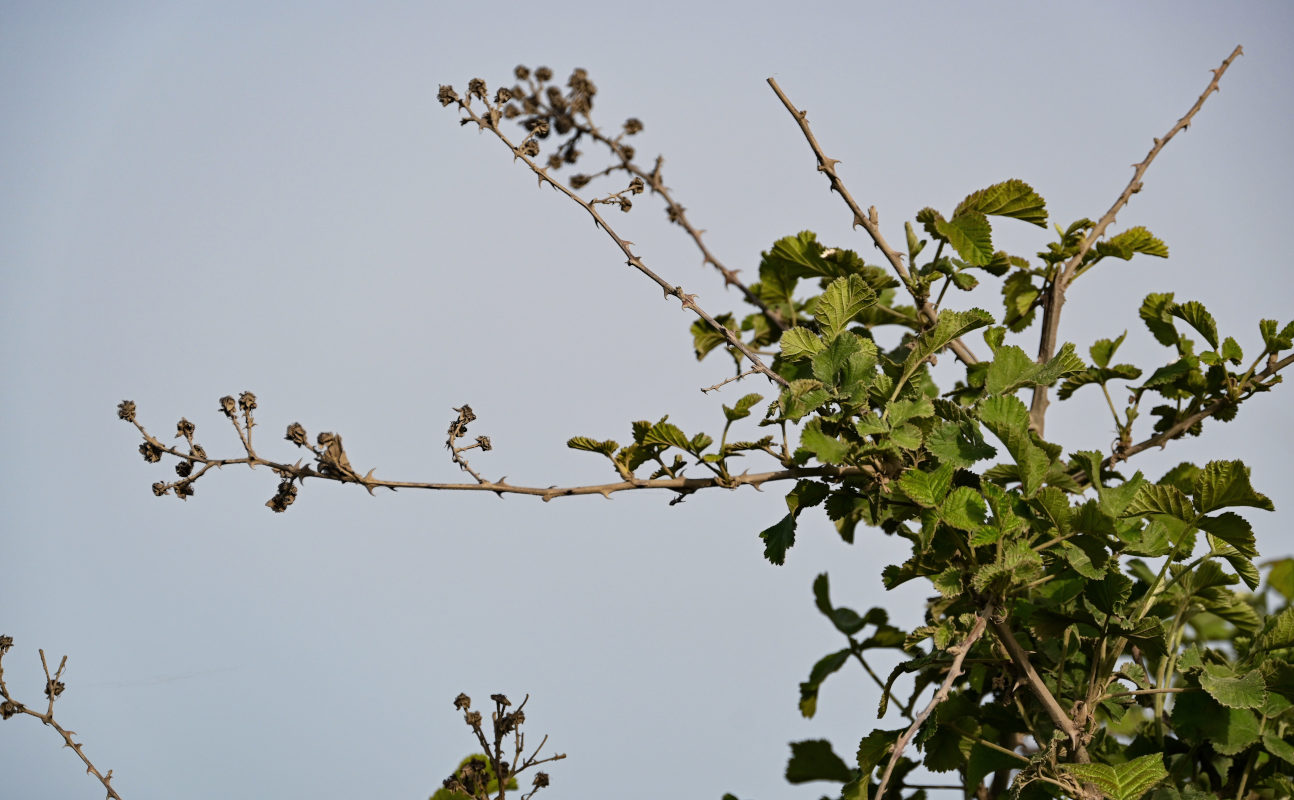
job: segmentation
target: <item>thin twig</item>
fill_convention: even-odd
[[[1065,293],[1080,267],[1086,254],[1112,223],[1132,196],[1143,188],[1142,177],[1153,160],[1170,140],[1179,132],[1187,128],[1210,94],[1219,90],[1219,80],[1235,58],[1243,54],[1242,46],[1237,46],[1218,68],[1211,70],[1213,78],[1191,108],[1173,126],[1164,137],[1154,139],[1154,144],[1144,159],[1135,166],[1132,178],[1110,208],[1086,236],[1077,253],[1066,262],[1055,274],[1043,305],[1043,317],[1038,356],[1038,363],[1045,363],[1055,354],[1061,310],[1065,301]],[[1031,427],[1041,436],[1044,431],[1045,414],[1049,403],[1047,385],[1037,385],[1033,392],[1031,407]]]
[[[814,136],[807,120],[807,112],[797,109],[781,89],[774,78],[770,77],[767,82],[796,121],[818,160],[818,170],[828,176],[832,189],[842,197],[853,215],[853,225],[862,225],[877,247],[884,255],[918,305],[918,312],[931,326],[937,321],[938,313],[928,300],[918,297],[912,278],[902,260],[902,256],[891,247],[880,232],[878,215],[874,205],[865,214],[844,185],[835,168],[838,160],[827,157]],[[978,363],[978,359],[968,347],[958,339],[947,345],[963,363],[969,365]]]
[[[1027,652],[1021,646],[1015,637],[1005,618],[999,619],[995,617],[991,621],[995,632],[1024,678],[1031,691],[1039,701],[1054,724],[1069,738],[1071,746],[1079,763],[1090,763],[1090,758],[1075,725],[1058,703],[1032,665]]]
[[[551,177],[547,168],[541,167],[507,138],[498,127],[496,114],[489,121],[472,110],[467,101],[458,98],[457,105],[480,129],[492,132],[511,150],[515,158],[522,160],[537,177],[541,185],[546,183],[568,197],[582,207],[594,220],[595,224],[609,236],[626,257],[628,265],[636,269],[653,281],[662,289],[667,298],[672,296],[678,299],[684,309],[690,310],[723,336],[726,342],[748,359],[755,368],[775,383],[784,387],[789,385],[787,380],[767,367],[736,334],[720,323],[696,303],[696,295],[685,293],[682,288],[671,284],[647,267],[640,257],[632,251],[630,242],[618,235],[592,204],[582,198],[561,182]]]
[[[985,631],[987,620],[997,613],[992,603],[978,613],[975,623],[970,632],[961,643],[948,649],[955,656],[942,684],[925,708],[918,714],[909,727],[897,740],[878,786],[876,797],[884,797],[893,770],[910,740],[938,705],[948,697],[953,685],[962,673],[962,663],[970,649]]]

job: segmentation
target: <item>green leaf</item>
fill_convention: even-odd
[[[839,375],[849,366],[851,358],[863,351],[862,339],[851,332],[845,332],[832,339],[828,345],[814,356],[811,363],[814,376],[828,386],[836,386],[840,384]]]
[[[678,427],[663,420],[652,426],[643,438],[642,443],[648,445],[662,445],[676,447],[685,451],[690,451],[690,441]]]
[[[830,398],[830,393],[825,389],[820,381],[808,379],[798,379],[792,381],[779,397],[779,406],[784,416],[792,421],[797,421],[818,408]]]
[[[1176,346],[1179,341],[1179,336],[1173,325],[1170,310],[1173,306],[1173,293],[1151,293],[1146,296],[1139,311],[1139,315],[1156,340],[1166,346]]]
[[[1203,671],[1199,676],[1201,687],[1220,704],[1229,708],[1244,708],[1253,709],[1262,707],[1266,700],[1266,684],[1260,671],[1255,669],[1239,676],[1228,666],[1216,664],[1205,664]]]
[[[572,449],[601,453],[609,457],[619,448],[618,443],[612,440],[600,441],[587,437],[577,436],[568,440],[567,446]]]
[[[1290,765],[1294,765],[1294,744],[1282,738],[1271,730],[1266,730],[1263,735],[1263,742],[1266,749],[1269,753],[1278,757]]]
[[[1192,744],[1210,743],[1216,751],[1224,755],[1236,755],[1259,740],[1259,722],[1252,711],[1245,709],[1230,709],[1223,706],[1206,693],[1180,693],[1175,699],[1171,715],[1173,726],[1181,738]]]
[[[975,192],[967,197],[958,205],[953,214],[954,218],[971,211],[983,214],[1015,218],[1045,228],[1047,221],[1046,201],[1025,182],[1017,179],[1011,179]]]
[[[979,531],[987,522],[987,504],[983,496],[970,487],[958,487],[949,494],[940,507],[940,518],[946,523],[958,529],[972,533]]]
[[[1098,340],[1090,347],[1089,352],[1093,361],[1096,366],[1104,368],[1109,366],[1109,362],[1126,337],[1127,331],[1125,330],[1116,340],[1102,339]]]
[[[1260,333],[1263,339],[1266,350],[1270,352],[1277,352],[1294,348],[1294,322],[1290,323],[1278,332],[1278,323],[1274,320],[1262,319],[1259,324]]]
[[[1254,534],[1249,522],[1235,512],[1226,512],[1212,517],[1204,517],[1195,522],[1198,527],[1235,548],[1238,553],[1250,559],[1258,556]]]
[[[1003,321],[1012,332],[1020,332],[1032,323],[1036,310],[1034,304],[1040,294],[1040,290],[1033,282],[1033,277],[1029,272],[1021,271],[1012,274],[1004,281],[1002,290],[1006,312]]]
[[[1003,589],[1009,586],[1026,583],[1036,578],[1042,573],[1043,567],[1042,557],[1023,540],[1016,540],[1009,543],[1005,543],[996,561],[979,568],[972,578],[971,584],[976,591],[983,592],[992,587]]]
[[[783,332],[780,341],[780,346],[783,357],[789,360],[797,360],[815,355],[825,347],[823,340],[807,328],[799,327],[794,327]]]
[[[770,251],[764,254],[761,263],[761,279],[764,275],[765,267],[775,270],[783,271],[798,278],[809,277],[837,277],[841,271],[821,256],[825,248],[816,240],[816,234],[810,231],[802,231],[796,235],[784,237],[775,242]]]
[[[1044,449],[1034,442],[1029,431],[1029,412],[1020,399],[1014,396],[989,397],[980,407],[981,420],[1005,446],[1019,468],[1022,487],[1026,497],[1032,497],[1040,487],[1053,459]]]
[[[749,416],[751,408],[763,400],[763,396],[755,393],[750,393],[740,398],[732,409],[723,405],[724,414],[727,421],[731,422],[739,420]]]
[[[787,550],[795,544],[796,520],[794,513],[788,513],[782,520],[760,533],[760,537],[765,543],[764,556],[772,563],[779,566],[784,564]]]
[[[823,780],[844,783],[853,779],[854,773],[834,751],[827,740],[809,740],[791,743],[792,754],[787,766],[785,778],[789,782],[795,784]]]
[[[1139,800],[1148,790],[1169,776],[1163,764],[1163,756],[1157,752],[1114,766],[1096,763],[1082,764],[1064,764],[1061,768],[1083,782],[1094,784],[1102,793],[1113,800]]]
[[[1271,616],[1267,620],[1255,643],[1255,648],[1261,652],[1286,648],[1294,646],[1294,606],[1288,606],[1279,613]]]
[[[876,767],[886,760],[893,748],[899,736],[904,732],[902,729],[890,731],[875,729],[860,741],[856,757],[857,764],[864,778],[868,777]]]
[[[809,451],[821,462],[825,464],[844,464],[851,448],[850,444],[823,432],[821,417],[816,417],[803,427],[801,434],[801,447]]]
[[[1129,261],[1135,253],[1140,253],[1163,258],[1167,258],[1169,254],[1167,246],[1144,227],[1136,226],[1096,244],[1093,249],[1101,256],[1114,256]]]
[[[1196,478],[1194,484],[1194,501],[1198,510],[1203,513],[1230,506],[1251,506],[1271,511],[1275,508],[1268,498],[1254,491],[1249,481],[1249,470],[1241,461],[1214,461],[1208,463]]]
[[[1285,597],[1287,602],[1294,602],[1294,558],[1284,558],[1272,562],[1267,577],[1267,584]]]
[[[1202,304],[1196,301],[1192,301],[1182,304],[1176,304],[1172,306],[1169,313],[1176,317],[1183,319],[1202,335],[1212,348],[1216,350],[1218,346],[1218,334],[1215,320]]]
[[[916,339],[912,350],[904,362],[903,373],[899,383],[903,384],[915,373],[928,358],[953,341],[976,329],[993,323],[992,315],[981,309],[973,308],[966,311],[945,311],[940,314],[934,327],[920,334]]]
[[[856,315],[877,302],[877,295],[858,274],[839,278],[829,284],[819,299],[815,316],[820,326],[824,338],[829,341],[839,334]]]
[[[725,337],[705,320],[698,320],[689,327],[693,337],[695,354],[698,361],[702,360],[710,351],[727,343]],[[729,329],[734,329],[734,317],[730,312],[715,317],[715,321]]]
[[[905,495],[923,507],[932,508],[939,506],[950,489],[954,466],[945,462],[936,469],[928,472],[912,469],[904,473],[899,480],[899,486]]]
[[[830,487],[818,481],[800,479],[788,493],[785,499],[789,511],[797,515],[805,508],[817,506],[826,499],[830,491]]]
[[[1062,377],[1084,370],[1086,366],[1077,355],[1072,343],[1065,343],[1057,354],[1045,364],[1039,365],[1019,347],[1011,345],[1001,347],[996,350],[985,380],[985,390],[992,395],[1007,394],[1025,386],[1038,385],[1050,385]]]
[[[851,650],[847,648],[823,657],[815,663],[807,680],[799,684],[800,693],[799,708],[803,717],[812,718],[816,712],[816,705],[821,685],[826,678],[841,668],[848,660],[851,654]]]
[[[1194,509],[1189,498],[1181,491],[1173,486],[1146,483],[1142,485],[1131,503],[1122,514],[1126,516],[1148,516],[1156,514],[1163,514],[1188,523],[1194,523],[1198,515]]]
[[[971,265],[982,266],[990,263],[994,252],[991,237],[991,226],[984,214],[976,211],[966,211],[947,220],[937,217],[933,225],[938,234],[949,242],[961,258]]]
[[[951,422],[945,423],[935,428],[926,441],[926,448],[943,463],[958,467],[965,467],[977,461],[991,458],[996,455],[996,449],[987,444],[975,423],[970,420],[957,423]]]

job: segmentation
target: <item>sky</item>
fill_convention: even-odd
[[[211,456],[242,454],[217,398],[254,390],[262,454],[295,460],[281,433],[290,422],[342,434],[355,468],[400,480],[461,481],[442,444],[454,407],[470,402],[495,449],[471,459],[488,477],[533,485],[602,483],[614,478],[601,458],[564,447],[571,435],[628,440],[630,421],[667,415],[687,431],[720,432],[722,404],[763,388],[752,378],[708,396],[698,390],[730,375],[725,358],[694,361],[686,316],[634,271],[574,204],[537,184],[494,138],[464,127],[434,100],[439,84],[510,83],[515,64],[590,71],[602,125],[640,118],[639,153],[665,156],[665,179],[719,258],[750,276],[775,239],[806,229],[876,261],[765,79],[771,75],[803,110],[858,201],[876,207],[891,242],[922,206],[950,209],[969,192],[1014,176],[1034,186],[1059,224],[1104,213],[1150,146],[1192,103],[1236,44],[1246,47],[1194,123],[1159,156],[1117,226],[1145,225],[1169,245],[1173,257],[1104,265],[1073,286],[1060,334],[1080,348],[1128,329],[1127,361],[1164,358],[1135,313],[1150,290],[1205,301],[1225,334],[1254,349],[1259,318],[1290,319],[1291,280],[1282,255],[1294,187],[1288,132],[1294,127],[1294,13],[1286,3],[826,3],[448,4],[401,2],[174,2],[0,2],[0,389],[2,404],[0,632],[14,637],[4,676],[16,696],[35,705],[43,686],[37,649],[70,659],[57,713],[124,797],[427,797],[473,746],[452,698],[527,695],[528,741],[565,754],[542,797],[818,798],[830,786],[785,784],[788,741],[827,737],[846,757],[875,723],[876,691],[859,671],[827,681],[815,719],[799,717],[797,685],[840,638],[812,606],[813,576],[829,571],[837,604],[888,607],[901,625],[920,621],[921,587],[884,594],[878,570],[904,550],[875,530],[846,546],[821,514],[807,514],[785,567],[767,564],[757,534],[784,514],[783,486],[701,493],[676,506],[650,492],[551,501],[473,493],[378,492],[310,481],[285,515],[264,508],[277,482],[267,471],[230,468],[203,478],[189,501],[153,497],[149,486],[173,473],[140,459],[136,431],[115,417],[119,401],[135,400],[143,424],[164,439],[185,416]],[[1253,400],[1233,422],[1135,461],[1152,479],[1183,459],[1243,458],[1279,510],[1251,513],[1264,555],[1290,554],[1287,454],[1294,445],[1280,392]],[[0,767],[7,796],[36,799],[102,796],[52,730],[20,717],[0,724]],[[717,315],[740,306],[654,199],[613,220],[650,266]],[[1114,434],[1100,397],[1081,392],[1050,415],[1047,435],[1070,450],[1107,448]],[[1044,247],[1048,232],[1004,221],[996,243],[1025,255]],[[958,302],[1001,312],[994,287]]]

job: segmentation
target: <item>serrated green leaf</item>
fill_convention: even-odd
[[[808,379],[798,379],[792,381],[779,397],[779,406],[783,415],[792,421],[796,421],[815,410],[830,399],[830,394],[823,386],[820,381]]]
[[[938,507],[949,491],[954,468],[953,464],[943,463],[936,469],[927,473],[915,468],[906,472],[899,478],[899,488],[913,501],[926,508]]]
[[[1243,362],[1243,350],[1239,344],[1233,337],[1226,337],[1219,351],[1221,358],[1237,366]]]
[[[1172,323],[1172,317],[1169,311],[1173,305],[1173,293],[1151,293],[1146,296],[1139,310],[1139,315],[1149,330],[1160,343],[1166,346],[1174,346],[1178,344],[1179,336]]]
[[[1271,511],[1275,508],[1269,499],[1252,488],[1249,478],[1249,470],[1241,461],[1210,461],[1194,480],[1194,501],[1197,508],[1203,514],[1221,508],[1235,506],[1251,506]]]
[[[974,308],[966,311],[944,311],[939,317],[934,327],[920,334],[916,339],[912,350],[905,360],[900,384],[906,383],[928,358],[953,341],[976,329],[993,323],[993,317],[982,309]]]
[[[886,404],[886,417],[891,426],[899,425],[912,419],[929,417],[934,415],[934,407],[931,399],[925,396],[919,398],[895,400]]]
[[[856,755],[856,763],[865,778],[886,759],[903,730],[888,731],[879,729],[875,729],[860,741],[859,747]]]
[[[1250,559],[1258,556],[1255,538],[1251,525],[1246,519],[1233,512],[1225,512],[1216,516],[1202,518],[1195,522],[1198,527],[1235,548],[1238,553]]]
[[[851,651],[847,648],[823,657],[815,663],[807,680],[799,684],[800,693],[799,708],[803,717],[812,718],[816,712],[816,706],[821,686],[824,680],[843,666],[851,655]]]
[[[1149,790],[1169,775],[1163,764],[1163,756],[1157,752],[1114,766],[1096,763],[1061,765],[1064,770],[1084,783],[1091,783],[1112,800],[1138,800]]]
[[[1285,598],[1287,602],[1294,602],[1294,558],[1284,558],[1272,562],[1267,576],[1267,584]]]
[[[971,265],[982,266],[990,263],[994,252],[991,239],[991,226],[984,214],[977,211],[966,211],[949,220],[937,219],[934,224],[935,229],[942,238],[946,239],[962,259]]]
[[[830,491],[830,487],[818,481],[800,479],[785,497],[789,511],[798,515],[801,510],[821,504],[827,497]]]
[[[1262,319],[1259,324],[1260,333],[1267,351],[1272,352],[1278,352],[1289,349],[1294,348],[1294,321],[1285,326],[1284,330],[1278,330],[1279,324],[1276,320]]]
[[[1176,487],[1148,483],[1142,485],[1131,503],[1122,513],[1126,516],[1146,516],[1154,514],[1164,514],[1188,523],[1194,523],[1198,515],[1187,496]]]
[[[896,446],[906,450],[916,450],[920,448],[922,443],[920,429],[911,424],[903,424],[891,429],[890,434],[890,442]]]
[[[1287,764],[1294,765],[1294,744],[1279,737],[1279,735],[1270,730],[1266,730],[1263,735],[1263,742],[1266,749],[1269,753],[1285,761]]]
[[[1286,648],[1294,646],[1294,606],[1288,606],[1279,613],[1271,616],[1267,620],[1255,643],[1255,647],[1261,651],[1268,651]]]
[[[1169,312],[1173,316],[1183,319],[1202,335],[1212,348],[1216,350],[1218,346],[1218,334],[1215,320],[1202,304],[1196,301],[1190,301],[1183,304],[1174,304]]]
[[[943,463],[958,467],[965,467],[977,461],[991,458],[996,455],[996,449],[986,443],[977,426],[971,420],[958,423],[945,423],[935,428],[926,441],[926,448]]]
[[[844,783],[853,779],[853,772],[833,750],[828,740],[807,740],[790,743],[792,754],[788,763],[785,776],[787,781],[794,784],[823,780]]]
[[[788,513],[782,520],[758,534],[765,543],[764,555],[767,560],[776,565],[783,565],[785,561],[786,551],[795,544],[796,519],[794,514]]]
[[[1266,684],[1260,671],[1255,669],[1238,676],[1229,666],[1216,664],[1205,664],[1199,678],[1201,687],[1220,704],[1229,708],[1241,708],[1254,709],[1262,707],[1266,701]]]
[[[656,445],[673,446],[686,451],[690,450],[690,441],[677,426],[662,420],[651,427],[643,438],[642,443],[646,445]]]
[[[609,457],[619,448],[618,443],[613,440],[600,441],[587,437],[577,436],[568,440],[567,446],[572,449],[601,453]]]
[[[710,352],[717,347],[726,344],[726,338],[705,320],[697,320],[690,327],[694,343],[694,351],[698,361],[702,360]],[[715,317],[715,321],[726,328],[734,329],[734,317],[730,312]]]
[[[956,217],[965,212],[974,211],[989,215],[1010,217],[1043,227],[1047,224],[1047,214],[1045,200],[1039,195],[1025,182],[1017,179],[1011,179],[975,192],[964,199],[957,207],[952,216]]]
[[[973,533],[979,530],[987,523],[987,503],[982,495],[969,487],[962,486],[955,489],[946,497],[940,507],[940,518],[946,523],[961,530]]]
[[[1020,470],[1020,478],[1025,496],[1030,498],[1040,487],[1053,460],[1046,451],[1032,440],[1029,430],[1029,412],[1019,398],[1010,395],[987,398],[980,407],[981,420],[1005,446]]]
[[[738,400],[734,407],[723,406],[723,410],[727,421],[732,422],[742,419],[749,416],[751,408],[758,403],[763,400],[763,396],[755,393],[751,393],[744,396]]]
[[[851,448],[850,444],[823,432],[821,418],[817,417],[806,424],[801,432],[801,447],[809,451],[821,462],[825,464],[844,464]]]
[[[1110,360],[1113,356],[1126,337],[1127,331],[1125,330],[1118,338],[1113,340],[1105,339],[1100,339],[1095,342],[1089,350],[1090,355],[1094,363],[1098,367],[1108,367]]]
[[[1033,305],[1040,295],[1040,290],[1033,282],[1033,276],[1027,271],[1012,273],[1003,283],[1002,292],[1004,297],[1005,315],[1002,322],[1013,332],[1020,332],[1031,325],[1037,308]]]
[[[1168,247],[1144,227],[1136,226],[1096,244],[1093,249],[1101,256],[1111,256],[1128,260],[1138,253],[1164,258],[1169,256]]]
[[[971,584],[976,591],[983,592],[994,586],[999,588],[1026,583],[1036,578],[1042,573],[1043,563],[1040,555],[1023,540],[1017,540],[1004,544],[998,557],[994,562],[980,567],[972,577]]]
[[[810,231],[802,231],[796,235],[784,237],[776,241],[770,250],[762,255],[760,275],[763,279],[765,269],[781,271],[798,278],[811,277],[837,277],[842,271],[823,257],[823,246],[817,241],[816,234]]]
[[[814,356],[826,346],[821,338],[807,328],[799,327],[794,327],[783,332],[780,341],[780,347],[783,357],[789,360],[796,360]]]
[[[851,358],[862,351],[861,339],[855,334],[846,331],[837,336],[823,349],[813,356],[811,364],[814,377],[828,386],[837,386],[839,382],[839,373],[847,367]]]
[[[1251,710],[1243,709],[1230,709],[1223,706],[1206,693],[1182,693],[1176,697],[1171,714],[1173,726],[1180,737],[1190,744],[1211,744],[1216,751],[1224,755],[1235,755],[1259,740],[1259,721]]]
[[[824,338],[828,342],[840,333],[851,320],[865,309],[877,302],[877,295],[867,283],[858,275],[850,275],[845,277],[838,278],[828,285],[818,300],[815,318],[818,322]]]
[[[1006,394],[1025,386],[1048,385],[1067,375],[1083,371],[1086,366],[1076,354],[1072,343],[1064,343],[1059,352],[1045,364],[1038,364],[1019,347],[1012,345],[997,348],[985,379],[985,390],[992,395]]]

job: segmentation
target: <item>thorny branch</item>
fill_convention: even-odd
[[[927,324],[933,325],[938,317],[937,309],[925,299],[919,296],[907,267],[903,264],[901,255],[890,246],[879,229],[879,217],[874,205],[865,214],[844,185],[835,168],[839,160],[827,157],[813,134],[807,119],[807,111],[797,109],[781,89],[774,78],[770,77],[767,82],[796,121],[818,160],[818,170],[828,177],[832,190],[837,192],[845,202],[853,215],[853,224],[862,226],[889,262],[918,305],[920,314]],[[968,347],[958,339],[948,345],[960,361],[967,365],[978,363],[978,359]]]
[[[1219,81],[1234,59],[1243,54],[1242,46],[1237,46],[1218,68],[1211,70],[1213,78],[1191,108],[1173,126],[1164,137],[1155,139],[1152,147],[1144,159],[1134,166],[1134,175],[1110,208],[1086,236],[1078,251],[1062,266],[1058,268],[1045,294],[1038,358],[1038,363],[1045,363],[1055,354],[1061,310],[1064,304],[1066,290],[1077,275],[1084,258],[1134,194],[1143,188],[1142,177],[1153,160],[1174,136],[1187,128],[1210,94],[1219,90]],[[1049,403],[1047,386],[1039,385],[1034,388],[1030,412],[1031,425],[1041,437],[1044,433],[1045,415]]]
[[[789,385],[787,380],[766,366],[735,333],[716,320],[696,302],[696,295],[685,293],[681,287],[673,285],[648,268],[641,258],[633,252],[630,242],[618,235],[596,208],[594,203],[585,200],[561,182],[550,176],[548,167],[541,167],[531,158],[540,152],[534,131],[519,145],[514,145],[499,128],[499,121],[503,113],[500,108],[504,95],[497,94],[493,105],[487,101],[483,82],[474,81],[466,99],[462,99],[448,86],[441,87],[440,98],[442,105],[456,104],[467,116],[462,122],[475,122],[480,130],[493,132],[512,152],[515,158],[524,162],[537,177],[541,185],[546,183],[582,207],[594,220],[595,224],[607,234],[626,257],[628,265],[638,270],[658,285],[667,297],[673,296],[679,300],[683,308],[690,310],[709,325],[724,338],[726,342],[749,360],[755,369],[775,383],[784,387]],[[470,106],[473,96],[486,102],[485,116],[477,114]],[[641,179],[637,179],[639,191],[642,187]]]
[[[113,776],[112,769],[102,774],[84,753],[83,744],[73,740],[76,733],[63,727],[54,717],[54,702],[66,689],[62,679],[68,658],[64,655],[56,671],[51,675],[44,650],[38,650],[46,679],[44,692],[49,702],[44,713],[33,710],[13,698],[4,679],[3,658],[13,645],[13,638],[4,634],[0,639],[0,717],[6,720],[18,714],[25,714],[36,718],[56,731],[64,739],[64,746],[72,749],[86,766],[86,771],[100,781],[111,800],[122,800],[120,795],[111,784]]]
[[[936,707],[948,697],[953,685],[962,673],[962,664],[971,648],[985,631],[987,620],[997,612],[991,603],[978,614],[972,629],[961,643],[948,649],[954,657],[942,684],[925,708],[913,720],[910,726],[895,742],[890,758],[880,780],[875,797],[884,797],[893,770],[900,759],[909,742]]]

